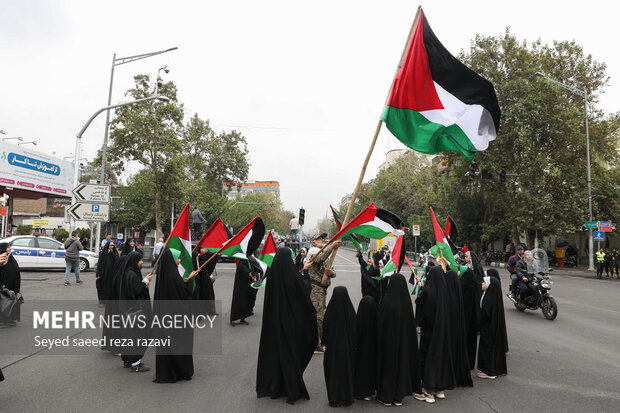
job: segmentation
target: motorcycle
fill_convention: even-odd
[[[549,278],[550,268],[547,253],[540,248],[532,250],[532,259],[525,259],[527,264],[527,290],[528,294],[522,301],[519,288],[515,293],[515,298],[510,297],[518,311],[533,310],[541,309],[545,318],[549,320],[554,320],[558,314],[558,308],[555,299],[550,293],[551,285],[553,283]]]

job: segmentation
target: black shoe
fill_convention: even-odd
[[[246,321],[244,320],[246,319],[241,319],[243,320],[240,320],[239,324],[248,325],[250,324]]]
[[[132,363],[130,362],[123,362],[123,367],[126,368],[130,368],[132,367]]]
[[[75,282],[77,283],[75,284],[80,284],[83,282],[80,280]]]
[[[68,286],[71,284],[69,282],[65,282],[64,285],[64,286]]]
[[[144,364],[145,363],[141,363],[136,366],[130,366],[130,372],[135,372],[137,373],[150,371],[150,367]]]

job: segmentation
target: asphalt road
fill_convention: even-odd
[[[257,399],[254,391],[263,299],[263,292],[259,292],[254,317],[249,318],[249,326],[229,327],[228,322],[235,264],[217,264],[216,297],[222,301],[222,330],[223,340],[221,356],[194,356],[195,375],[192,381],[173,384],[152,384],[153,372],[133,374],[122,368],[118,357],[100,351],[84,356],[68,356],[48,355],[43,351],[33,355],[11,356],[0,354],[0,361],[6,380],[0,384],[0,412],[140,411],[262,412],[285,411],[311,412],[334,411],[328,406],[322,368],[322,356],[315,355],[305,373],[305,380],[311,396],[310,401],[300,401],[294,406],[287,405],[284,400]],[[504,299],[510,349],[508,356],[508,375],[494,381],[474,379],[474,388],[447,391],[447,398],[431,405],[406,397],[403,409],[414,409],[418,412],[444,411],[449,412],[617,412],[620,408],[620,280],[598,280],[559,272],[554,275],[553,293],[558,303],[560,316],[553,322],[545,320],[541,312],[517,312],[508,299]],[[63,272],[23,272],[22,292],[27,300],[46,299],[96,299],[93,271],[82,275],[83,285],[62,286]],[[352,252],[341,250],[335,263],[337,275],[331,285],[346,285],[356,307],[361,297],[358,265]],[[373,401],[357,401],[348,410],[381,411],[386,408]],[[8,339],[19,326],[0,330],[0,350],[4,336]],[[154,367],[154,351],[150,348],[143,361]],[[500,270],[505,290],[508,278],[506,270]],[[22,324],[33,322],[27,317],[23,317]]]

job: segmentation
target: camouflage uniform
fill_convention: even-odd
[[[323,328],[323,318],[326,306],[326,301],[327,289],[331,283],[330,277],[328,277],[325,284],[322,284],[322,280],[325,268],[325,265],[333,250],[331,245],[323,250],[312,262],[312,265],[308,271],[311,282],[311,290],[310,297],[316,311],[318,334],[318,344],[320,347]],[[309,250],[307,258],[309,259],[313,257],[312,250],[316,247],[314,247]],[[335,271],[331,278],[335,277]]]

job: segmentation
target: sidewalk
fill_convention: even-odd
[[[558,275],[576,277],[596,279],[596,271],[587,271],[588,265],[580,265],[576,267],[552,267],[553,271],[552,270],[551,275]],[[505,269],[507,265],[504,263],[492,262],[490,266],[483,266],[487,269],[493,267],[497,267]],[[610,280],[612,277],[607,278],[603,272],[602,279],[606,279]],[[619,280],[614,275],[614,280]]]

